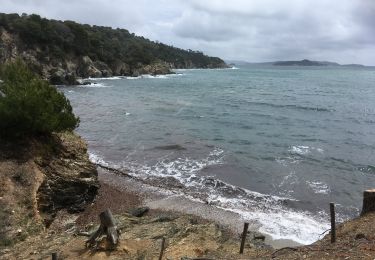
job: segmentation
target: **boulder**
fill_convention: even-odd
[[[137,217],[141,217],[149,211],[149,208],[147,207],[141,207],[139,208],[131,209],[129,212],[130,215]]]
[[[77,70],[77,74],[82,77],[86,78],[91,77],[102,77],[102,72],[97,68],[95,66],[91,59],[87,56],[83,56],[79,62]]]
[[[79,85],[79,83],[74,75],[70,73],[67,73],[64,69],[60,68],[55,69],[57,68],[51,70],[49,76],[47,76],[51,84],[56,85]]]
[[[133,70],[132,76],[137,76],[145,74],[156,75],[160,75],[171,74],[174,72],[171,72],[169,65],[165,62],[158,62],[151,64],[147,65],[143,65],[141,66],[137,69]]]
[[[130,69],[129,65],[119,60],[118,60],[111,64],[111,68],[113,73],[113,75],[119,76],[123,76],[130,75]]]
[[[95,68],[99,70],[102,74],[103,77],[109,77],[113,76],[113,72],[112,71],[106,63],[99,61],[97,61],[93,63]]]

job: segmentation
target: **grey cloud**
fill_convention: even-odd
[[[245,34],[241,30],[240,25],[237,21],[233,21],[232,17],[213,16],[206,12],[199,11],[197,12],[187,12],[183,14],[181,18],[177,20],[173,28],[174,33],[181,37],[191,38],[199,40],[212,41],[226,41],[235,38],[237,38]]]
[[[220,0],[192,0],[188,1],[178,0],[164,0],[156,1],[140,0],[136,1],[124,0],[82,0],[78,1],[68,0],[63,1],[53,0],[2,0],[2,12],[37,13],[50,18],[75,20],[79,22],[125,28],[140,35],[183,48],[201,50],[208,54],[228,59],[239,59],[251,61],[262,61],[305,58],[331,60],[343,63],[358,63],[373,64],[375,53],[375,1],[371,0],[303,0],[234,0],[230,1]]]

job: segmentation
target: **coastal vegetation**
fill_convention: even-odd
[[[58,132],[75,129],[79,123],[79,118],[74,115],[69,100],[54,87],[47,82],[41,79],[28,69],[27,65],[18,59],[16,62],[3,65],[0,70],[0,78],[2,81],[0,84],[0,138],[20,138],[41,135],[49,135],[54,132]]]
[[[185,50],[138,36],[124,29],[82,24],[71,21],[60,21],[43,18],[36,14],[28,15],[8,14],[0,13],[0,63],[19,57],[23,59],[34,71],[55,84],[77,84],[76,77],[101,77],[125,75],[130,76],[137,76],[141,74],[164,74],[171,73],[170,69],[179,68],[221,68],[226,66],[224,61],[216,57],[210,57],[198,51]]]

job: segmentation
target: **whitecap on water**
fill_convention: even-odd
[[[106,88],[111,87],[113,86],[106,85],[102,83],[98,83],[94,82],[96,83],[92,83],[88,85],[80,85],[77,87],[86,88]]]
[[[309,146],[299,145],[297,146],[291,146],[291,149],[290,147],[289,152],[293,154],[304,155],[311,153],[313,151],[315,151],[322,154],[325,151],[321,148],[311,147]]]
[[[166,79],[174,77],[182,76],[185,74],[181,73],[174,73],[176,74],[172,74],[156,75],[146,74],[134,77],[129,76],[124,78],[132,80],[139,79]]]
[[[95,81],[110,80],[116,80],[124,78],[120,76],[114,76],[112,77],[106,77],[94,78],[88,77],[90,78],[83,79],[83,81],[87,80],[88,81]]]
[[[322,182],[318,181],[306,181],[307,185],[315,192],[313,193],[322,194],[328,194],[330,191],[330,189],[328,185]]]
[[[295,154],[304,155],[310,153],[310,148],[309,146],[305,146],[299,145],[301,146],[292,146],[290,150],[289,150],[290,152]]]

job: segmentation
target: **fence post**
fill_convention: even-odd
[[[363,194],[363,205],[361,215],[363,215],[369,212],[371,212],[375,211],[375,189],[368,189],[370,190],[365,190]]]
[[[244,227],[243,230],[241,243],[240,250],[240,254],[243,254],[245,243],[248,229],[249,223],[244,223]]]
[[[331,224],[331,243],[334,243],[336,241],[336,237],[335,220],[335,207],[334,203],[331,202],[330,204],[330,208]]]
[[[57,260],[57,253],[52,253],[52,260]]]
[[[159,260],[162,260],[163,255],[165,248],[165,239],[163,236],[161,244],[161,249],[159,257]]]

